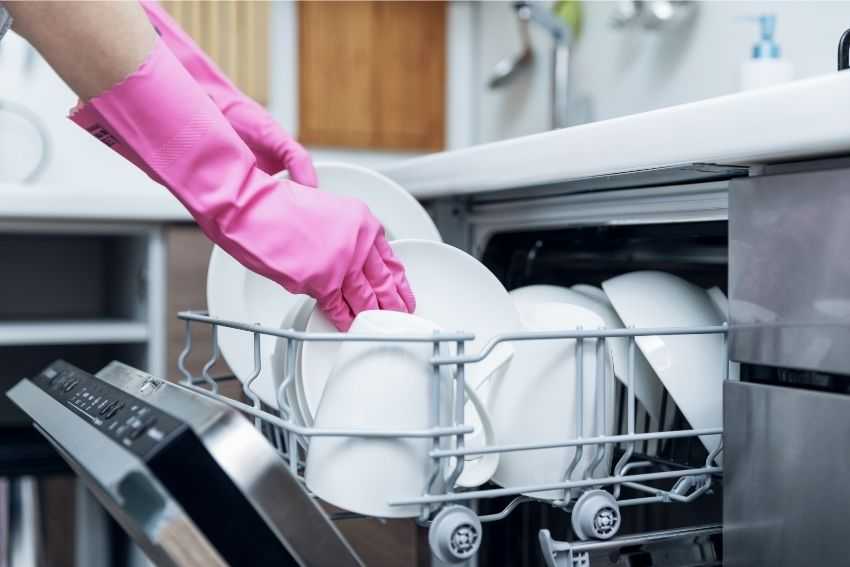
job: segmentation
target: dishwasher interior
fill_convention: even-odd
[[[588,225],[536,230],[505,230],[493,233],[480,248],[480,257],[509,290],[535,284],[566,286],[585,284],[598,286],[604,281],[619,274],[641,270],[657,270],[672,273],[704,288],[716,286],[726,291],[728,263],[728,224],[724,219],[692,222]],[[503,521],[486,523],[478,565],[545,566],[539,546],[532,545],[541,529],[548,529],[555,539],[573,541],[579,540],[572,529],[569,515],[547,503],[525,502]],[[638,542],[589,554],[592,565],[666,566],[719,564],[723,552],[720,534],[710,533],[702,537],[691,537],[659,544]],[[687,504],[653,504],[621,508],[622,522],[618,536],[720,523],[722,515],[722,489],[718,481],[705,496]],[[638,443],[636,459],[654,463],[649,470],[657,471],[679,466],[697,466],[706,460],[707,451],[695,437]],[[662,411],[667,429],[680,430],[692,427],[667,397],[665,389]],[[626,433],[625,387],[618,383],[616,413],[617,433]],[[479,513],[495,513],[507,504],[507,498],[481,501]],[[637,420],[646,420],[644,430],[649,431],[648,414],[638,407]],[[638,496],[628,489],[624,488],[623,497]],[[624,444],[617,448],[615,461],[625,449]],[[663,488],[665,482],[654,484]]]

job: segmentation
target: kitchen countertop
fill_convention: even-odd
[[[754,165],[850,153],[850,72],[845,71],[756,91],[745,92],[574,127],[418,158],[384,168],[382,172],[395,180],[418,198],[428,198],[450,194],[468,194],[549,184],[650,169],[700,163],[731,165]]]
[[[451,194],[468,194],[543,185],[657,168],[702,163],[729,165],[753,165],[837,155],[850,154],[850,105],[839,102],[850,100],[850,72],[841,72],[756,91],[745,92],[529,136],[411,159],[382,167],[381,171],[422,199]],[[186,211],[168,191],[152,182],[142,188],[101,190],[40,184],[26,185],[0,183],[0,219],[128,220],[148,222],[180,222],[192,220]]]

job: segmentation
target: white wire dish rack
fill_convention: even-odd
[[[406,336],[394,337],[301,332],[271,328],[214,318],[202,311],[183,311],[177,316],[185,322],[185,345],[178,362],[183,386],[220,401],[254,418],[254,422],[302,482],[308,440],[313,437],[400,438],[431,439],[428,481],[419,493],[386,504],[390,506],[418,506],[418,523],[429,528],[429,541],[433,552],[444,561],[457,564],[476,555],[482,541],[482,523],[503,519],[537,492],[563,490],[564,497],[551,503],[570,515],[575,541],[556,541],[546,529],[539,531],[539,542],[545,560],[550,567],[589,566],[589,553],[597,550],[677,538],[709,536],[720,532],[720,525],[706,525],[615,537],[621,525],[621,508],[651,504],[688,504],[708,493],[723,472],[717,458],[722,451],[722,440],[703,462],[649,470],[652,464],[635,450],[642,443],[722,435],[722,428],[664,430],[636,432],[636,401],[633,383],[637,337],[647,336],[716,334],[722,338],[716,371],[728,380],[727,326],[640,329],[566,330],[555,332],[521,332],[494,336],[478,353],[466,353],[466,346],[475,336],[465,333],[444,333],[418,337]],[[280,409],[266,408],[251,388],[252,382],[261,374],[263,359],[260,336],[268,335],[285,342],[290,354],[300,343],[315,341],[415,342],[432,344],[434,385],[431,403],[432,427],[419,430],[364,430],[309,427],[296,422],[286,391],[295,379],[295,356],[287,357],[277,396]],[[500,343],[520,341],[575,341],[575,414],[577,436],[560,441],[465,448],[464,439],[474,428],[464,423],[466,366],[486,359]],[[505,488],[490,484],[473,489],[457,489],[454,481],[462,474],[465,458],[472,455],[561,449],[575,446],[575,455],[563,473],[561,482]],[[625,423],[620,434],[592,435],[582,417],[584,388],[581,348],[595,348],[596,368],[603,369],[608,339],[628,340],[628,367],[624,391]],[[220,357],[217,336],[221,326],[243,332],[253,337],[254,372],[242,388],[251,405],[219,394],[219,383],[233,376],[213,377],[210,372]],[[198,375],[185,366],[192,347],[192,325],[209,326],[213,338],[210,356]],[[451,422],[440,425],[440,381],[447,373],[454,382]],[[476,500],[510,497],[514,498],[499,512],[481,515],[474,511]],[[609,447],[619,447],[622,452],[606,476],[593,476]],[[605,411],[604,382],[598,374],[594,383],[604,390],[594,411]],[[581,461],[582,451],[592,451],[594,458]],[[336,519],[360,516],[342,513]],[[628,488],[632,496],[626,497],[621,489]],[[446,470],[451,470],[447,481],[442,482]]]

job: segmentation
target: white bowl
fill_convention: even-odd
[[[722,336],[715,334],[675,335],[637,337],[637,344],[685,417],[694,429],[722,427],[722,398],[723,362],[726,358]],[[618,276],[603,283],[603,287],[620,317],[627,325],[639,328],[717,326],[723,322],[717,308],[705,290],[671,274],[654,271],[641,271]],[[700,437],[708,452],[713,451],[721,441],[718,435]]]
[[[514,361],[508,374],[493,381],[487,405],[499,445],[565,441],[576,438],[579,432],[577,414],[579,405],[576,397],[577,363],[576,340],[558,340],[516,341]],[[562,482],[576,453],[575,446],[503,453],[493,480],[506,488]],[[614,417],[614,378],[608,353],[604,351],[604,366],[600,376],[605,382],[605,401],[597,396],[597,364],[596,339],[584,339],[582,358],[583,381],[581,432],[584,438],[612,432]],[[575,329],[596,330],[605,326],[602,318],[589,309],[561,302],[542,302],[523,306],[523,317],[527,330],[547,331]],[[569,476],[573,480],[580,479],[597,454],[599,447],[585,446],[578,465]],[[564,490],[550,490],[543,492],[528,492],[528,496],[544,501],[564,498]],[[612,447],[606,447],[603,461],[592,476],[607,476],[611,463]]]
[[[224,319],[278,328],[291,309],[298,309],[307,296],[292,294],[276,283],[247,269],[221,249],[215,246],[211,255],[207,279],[207,302],[210,315]],[[441,241],[439,233],[427,212],[406,190],[385,176],[363,167],[338,163],[316,163],[320,191],[362,199],[384,225],[388,238],[414,238]],[[222,354],[236,376],[245,383],[254,373],[253,338],[249,333],[220,327],[218,337]],[[262,365],[261,372],[250,388],[268,406],[277,407],[276,391],[281,379],[280,374],[275,374],[272,363],[276,341],[274,337],[263,335],[261,339]],[[285,172],[277,177],[285,177]]]
[[[395,254],[404,263],[408,280],[416,297],[416,315],[433,322],[447,331],[461,331],[476,334],[476,339],[467,343],[467,354],[472,354],[480,350],[496,334],[513,332],[521,328],[520,317],[509,294],[495,276],[480,262],[461,250],[443,243],[411,239],[390,242]],[[301,383],[309,415],[315,414],[340,346],[338,342],[305,342],[301,356]],[[467,366],[467,377],[474,387],[479,388],[491,371],[491,361],[499,357],[491,356],[481,362]],[[336,332],[335,326],[316,308],[308,321],[307,332]],[[503,343],[497,349],[510,350],[510,345]]]
[[[466,354],[475,354],[496,334],[513,332],[521,327],[520,318],[508,293],[496,277],[479,261],[462,251],[449,245],[437,242],[420,240],[401,240],[390,243],[397,257],[404,263],[408,280],[416,297],[417,306],[415,315],[432,322],[448,332],[459,331],[475,334],[476,338],[466,344]],[[316,416],[327,383],[341,347],[341,342],[304,342],[300,355],[301,376],[297,382],[298,398],[303,400],[302,413],[308,423]],[[466,365],[466,379],[482,399],[486,399],[491,378],[511,371],[505,361],[512,358],[514,347],[503,342],[484,361]],[[486,481],[491,475],[490,460],[479,457],[466,458],[464,475],[458,483],[464,486],[472,486]],[[336,332],[335,326],[316,308],[309,318],[306,331],[315,333]],[[479,415],[466,405],[466,419],[480,434],[468,436],[467,443],[471,446],[480,446],[484,441],[480,433],[483,429]]]
[[[432,408],[434,379],[431,343],[411,342],[348,342],[341,345],[315,417],[315,427],[361,430],[422,430],[433,426]],[[305,475],[307,486],[320,498],[344,509],[371,516],[386,517],[412,517],[419,514],[419,506],[389,506],[390,501],[421,495],[429,479],[429,452],[433,446],[431,438],[378,438],[316,437],[310,442]],[[428,336],[442,330],[431,322],[414,315],[389,311],[366,311],[356,317],[351,329],[351,334],[399,336]],[[499,454],[491,454],[472,463],[468,462],[456,484],[462,486],[475,486],[489,479],[499,462]],[[484,405],[470,385],[466,383],[465,394],[480,421],[486,445],[494,442],[494,433]],[[452,407],[453,381],[443,372],[440,387],[440,415],[448,415]],[[437,484],[447,482],[454,468],[447,460]],[[502,364],[510,363],[510,355]]]

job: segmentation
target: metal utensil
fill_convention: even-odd
[[[495,65],[487,86],[492,89],[498,88],[510,82],[522,71],[528,68],[533,59],[533,50],[531,45],[529,27],[529,21],[531,17],[531,9],[526,5],[522,5],[516,8],[521,44],[520,52],[502,59]]]

